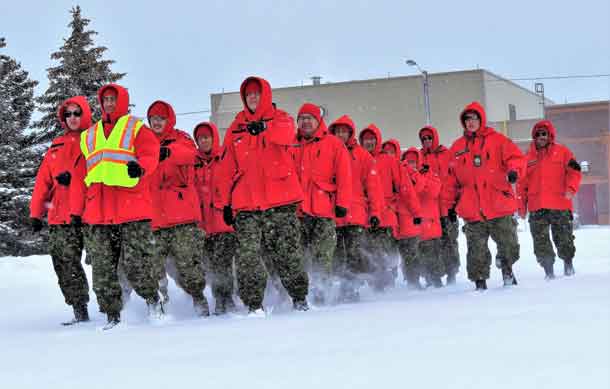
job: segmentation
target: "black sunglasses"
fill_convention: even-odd
[[[64,111],[63,115],[64,116],[62,117],[66,119],[72,117],[70,116],[81,117],[82,113],[81,111]]]
[[[546,131],[537,131],[535,134],[535,136],[536,138],[541,136],[545,137],[548,136],[548,132]]]
[[[433,140],[433,137],[428,135],[424,135],[426,136],[422,136],[421,139],[423,141]]]
[[[471,120],[480,120],[478,116],[476,115],[465,115],[464,117],[464,121]]]

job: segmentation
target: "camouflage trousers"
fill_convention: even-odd
[[[440,255],[441,251],[441,239],[431,239],[427,240],[420,240],[418,248],[418,261],[426,279],[429,280],[440,279],[445,273],[445,265]]]
[[[203,268],[201,264],[205,235],[203,231],[199,229],[195,223],[178,225],[153,231],[154,241],[154,249],[153,272],[155,278],[159,284],[162,294],[167,294],[167,272],[182,289],[197,301],[203,300],[203,291],[205,287],[205,277]],[[166,265],[170,265],[168,271],[166,271]],[[167,258],[171,259],[169,263]]]
[[[549,226],[552,235],[552,239],[555,244],[559,258],[566,260],[572,260],[576,252],[574,241],[572,215],[571,211],[567,210],[558,210],[543,209],[529,213],[529,223],[534,245],[534,252],[540,265],[542,265],[547,262],[554,263],[555,259],[555,254],[549,233]]]
[[[267,279],[266,263],[273,268],[268,270],[270,274],[277,274],[283,286],[294,301],[300,301],[305,300],[308,290],[308,276],[304,269],[300,224],[296,214],[296,205],[286,205],[262,211],[243,211],[236,214],[235,227],[239,244],[236,256],[236,269],[240,298],[251,309],[259,309],[262,305]]]
[[[301,219],[301,232],[302,240],[307,266],[311,268],[312,272],[324,274],[330,276],[333,270],[333,262],[335,250],[337,243],[337,237],[335,221],[333,219],[316,217],[305,215]]]
[[[238,248],[237,236],[233,233],[219,233],[207,237],[205,243],[205,256],[209,264],[208,271],[208,276],[210,280],[212,292],[216,301],[232,299],[234,290],[233,263],[235,254]]]
[[[81,228],[69,225],[49,225],[49,249],[54,269],[58,279],[58,283],[66,303],[71,306],[86,305],[89,301],[89,288],[87,278],[81,262],[81,257],[83,249],[83,236]]]
[[[516,229],[517,223],[512,216],[507,216],[484,221],[467,223],[463,228],[467,241],[467,267],[468,277],[471,281],[484,280],[488,279],[490,274],[491,258],[491,253],[488,246],[488,240],[490,236],[497,245],[496,265],[498,268],[507,267],[511,267],[519,258],[520,247],[518,241]]]
[[[354,279],[357,275],[370,272],[369,261],[365,254],[366,236],[366,231],[363,226],[349,225],[336,228],[336,246],[334,262],[334,272],[345,279]]]
[[[153,274],[153,237],[149,221],[137,221],[114,225],[91,225],[86,228],[85,237],[85,247],[93,268],[93,289],[97,297],[100,311],[108,314],[119,313],[123,305],[121,297],[122,292],[119,280],[118,269],[120,265],[134,291],[149,304],[159,302],[158,286]]]
[[[366,236],[367,240],[366,248],[370,256],[370,266],[372,270],[372,275],[374,279],[373,284],[374,289],[380,291],[393,284],[396,270],[398,265],[399,257],[397,249],[397,242],[392,235],[392,229],[387,226],[382,228],[370,228]]]
[[[398,249],[402,258],[402,264],[403,276],[406,281],[411,284],[418,283],[421,271],[418,253],[419,237],[412,237],[398,240]]]
[[[442,236],[440,242],[440,256],[444,264],[445,272],[447,275],[459,273],[460,261],[459,248],[458,243],[459,225],[459,221],[452,222],[447,217],[446,222],[442,223]]]

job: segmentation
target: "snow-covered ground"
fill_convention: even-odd
[[[487,293],[476,293],[464,273],[465,244],[461,236],[462,271],[455,287],[411,293],[403,285],[383,295],[366,294],[362,303],[316,309],[305,313],[275,311],[267,318],[194,318],[188,297],[174,287],[169,311],[172,318],[161,325],[148,323],[144,302],[134,296],[125,309],[121,326],[105,333],[99,330],[106,320],[97,310],[93,293],[90,308],[93,321],[89,324],[67,328],[58,324],[71,317],[71,310],[64,304],[48,256],[0,259],[0,387],[5,388],[242,388],[494,388],[610,388],[610,228],[585,228],[577,231],[576,277],[546,282],[533,256],[531,239],[527,231],[520,232],[522,258],[514,268],[520,284],[511,289],[502,288],[499,271],[495,268]],[[562,263],[556,263],[556,272],[562,275]]]

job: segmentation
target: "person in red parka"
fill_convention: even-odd
[[[116,84],[107,84],[98,90],[98,98],[103,111],[101,119],[81,135],[81,149],[83,156],[77,165],[79,190],[85,190],[85,201],[72,203],[72,214],[78,215],[84,207],[83,221],[89,225],[85,234],[85,247],[93,269],[93,286],[101,312],[106,313],[108,322],[105,328],[112,328],[120,322],[120,315],[123,305],[121,298],[122,293],[117,269],[122,267],[129,282],[137,294],[147,301],[150,317],[156,319],[163,315],[163,309],[158,292],[158,284],[153,275],[153,237],[150,222],[154,216],[150,188],[150,183],[159,162],[159,142],[153,132],[139,120],[129,114],[129,96],[126,89]]]
[[[383,206],[383,194],[375,159],[356,141],[356,128],[351,118],[344,114],[330,125],[329,132],[333,134],[345,144],[349,153],[351,162],[352,192],[352,201],[345,217],[336,217],[337,246],[335,252],[335,266],[342,279],[340,294],[340,299],[345,302],[354,302],[359,300],[359,289],[362,284],[361,276],[369,273],[371,268],[366,253],[366,229],[370,224],[379,225]]]
[[[83,191],[70,190],[71,186],[79,186],[74,179],[74,167],[78,159],[82,157],[79,144],[81,132],[91,125],[91,113],[89,105],[85,97],[78,96],[67,99],[59,107],[57,116],[61,125],[65,130],[64,134],[54,139],[44,158],[38,171],[30,205],[30,214],[33,231],[39,232],[43,225],[42,219],[46,213],[49,226],[49,250],[60,288],[66,303],[73,308],[74,316],[66,325],[89,321],[87,305],[89,301],[89,285],[81,261],[83,242],[81,212],[71,215],[70,208],[71,196],[84,197]]]
[[[160,143],[159,164],[150,181],[153,204],[153,213],[152,224],[155,246],[154,272],[165,304],[169,302],[168,283],[166,272],[166,263],[171,257],[171,264],[168,268],[176,281],[179,286],[192,297],[195,310],[198,316],[209,316],[208,303],[203,293],[205,281],[201,260],[204,236],[197,226],[201,219],[199,200],[194,181],[194,167],[197,151],[196,145],[187,133],[175,128],[176,118],[173,108],[165,101],[156,101],[148,107],[147,115],[150,126]]]
[[[558,255],[564,262],[564,275],[569,276],[574,274],[573,260],[575,253],[572,212],[573,208],[572,200],[579,188],[581,177],[581,169],[573,154],[567,147],[556,142],[556,131],[554,125],[549,120],[544,120],[535,124],[532,130],[532,141],[526,157],[527,163],[527,173],[519,183],[519,192],[522,203],[520,213],[523,218],[529,209],[529,223],[534,245],[534,251],[538,262],[545,271],[546,279],[554,279],[554,269],[555,255],[549,234],[550,227]]]
[[[409,289],[419,290],[423,289],[419,281],[421,271],[417,253],[421,231],[421,204],[419,200],[419,195],[426,187],[427,180],[425,180],[417,170],[416,164],[410,164],[405,160],[406,152],[402,154],[400,167],[401,181],[397,210],[398,220],[398,227],[395,235],[398,243],[398,247],[402,260],[402,266],[403,276]],[[407,190],[408,186],[412,187],[412,190]],[[412,151],[412,147],[407,151]]]
[[[406,166],[412,172],[409,176],[415,187],[421,206],[421,221],[417,255],[415,266],[407,268],[407,273],[416,274],[410,281],[417,289],[419,275],[415,269],[419,268],[426,280],[427,286],[438,288],[443,286],[441,278],[444,274],[445,267],[440,254],[440,239],[442,235],[440,216],[439,199],[441,187],[441,182],[439,177],[429,169],[423,166],[421,152],[413,147],[404,152],[403,159]]]
[[[392,229],[392,233],[394,240],[394,246],[398,252],[397,258],[399,259],[400,251],[398,250],[399,244],[398,238],[399,234],[399,209],[401,200],[407,200],[408,203],[402,205],[413,210],[417,210],[416,214],[411,222],[415,222],[419,224],[421,220],[419,213],[419,201],[416,194],[410,179],[404,181],[401,166],[401,149],[399,141],[395,139],[389,139],[382,144],[382,154],[390,156],[394,158],[398,167],[400,180],[399,178],[400,186],[397,194],[396,192],[391,200],[391,207],[395,210],[396,218],[396,226]],[[398,262],[392,269],[393,282],[394,284],[398,274]]]
[[[524,170],[524,157],[520,150],[510,139],[487,126],[485,110],[478,102],[473,102],[465,107],[459,117],[464,130],[464,135],[455,141],[449,150],[452,156],[449,166],[449,174],[443,190],[443,206],[447,209],[455,208],[456,212],[466,223],[463,230],[467,239],[467,269],[469,279],[475,283],[477,290],[485,290],[487,286],[486,281],[489,277],[491,261],[491,254],[488,247],[489,236],[497,243],[496,266],[501,269],[505,286],[517,284],[512,267],[519,258],[519,245],[516,230],[516,220],[512,217],[518,208],[518,201],[513,187]]]
[[[300,108],[297,118],[298,131],[297,136],[298,147],[295,154],[297,170],[305,198],[300,204],[298,212],[301,221],[303,245],[308,263],[311,262],[310,285],[314,302],[322,304],[328,300],[326,294],[330,291],[330,281],[333,270],[333,259],[336,246],[336,232],[335,217],[345,217],[351,204],[352,192],[351,164],[349,154],[344,144],[337,138],[329,134],[319,107],[307,102]]]
[[[393,285],[395,269],[399,260],[396,244],[393,235],[398,223],[396,209],[396,200],[400,184],[399,159],[394,155],[382,153],[382,139],[381,132],[376,125],[371,124],[360,132],[359,137],[360,144],[372,155],[376,162],[384,198],[384,205],[379,225],[371,224],[368,233],[368,248],[371,256],[373,267],[373,288],[377,291],[381,291]],[[400,148],[397,153],[400,154]]]
[[[222,188],[219,192],[225,221],[236,229],[239,245],[236,255],[237,277],[241,299],[252,313],[263,314],[262,306],[267,277],[264,263],[271,263],[274,268],[269,271],[278,274],[282,284],[292,299],[294,310],[307,310],[308,276],[304,269],[300,225],[296,212],[297,206],[303,199],[303,194],[294,165],[290,148],[294,146],[295,128],[293,119],[285,112],[276,108],[272,102],[272,91],[268,82],[261,78],[249,77],[241,84],[240,94],[245,109],[239,112],[227,131],[224,142],[226,149],[221,162],[223,174],[231,179],[222,182]]]
[[[456,276],[459,271],[460,263],[459,248],[457,240],[459,233],[459,223],[454,209],[444,209],[443,204],[439,196],[439,205],[441,216],[442,237],[440,243],[440,254],[443,261],[447,277],[447,285],[455,284]],[[433,126],[426,126],[419,130],[419,136],[422,146],[420,150],[422,158],[421,169],[425,171],[429,170],[439,178],[442,185],[447,181],[449,161],[451,157],[449,150],[444,146],[440,144],[438,132]]]
[[[197,161],[195,165],[195,178],[196,188],[199,194],[202,221],[201,226],[204,230],[206,235],[205,246],[205,255],[209,264],[208,273],[210,277],[212,293],[215,300],[215,307],[214,311],[216,315],[221,315],[235,310],[235,304],[233,298],[233,267],[234,255],[238,246],[237,238],[232,226],[226,224],[223,219],[223,207],[219,200],[218,189],[223,180],[228,181],[230,177],[222,176],[219,167],[220,159],[223,151],[219,145],[219,136],[216,124],[209,122],[203,122],[196,125],[193,134],[198,146]]]

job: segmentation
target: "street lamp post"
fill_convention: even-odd
[[[535,85],[535,92],[540,95],[541,95],[541,104],[542,108],[543,118],[546,119],[545,102],[544,88],[544,84],[540,82],[536,82]]]
[[[406,60],[406,64],[410,66],[414,66],[422,73],[423,79],[424,99],[425,115],[426,125],[430,125],[431,123],[430,105],[429,94],[429,76],[427,71],[421,69],[421,67],[413,60]]]

